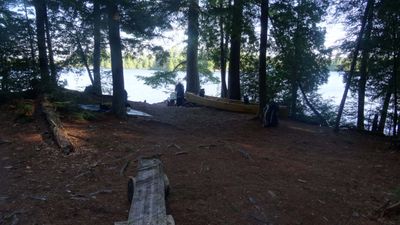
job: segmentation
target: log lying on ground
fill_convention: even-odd
[[[46,119],[49,124],[50,129],[55,142],[61,149],[64,153],[69,154],[69,153],[74,151],[74,147],[72,143],[70,141],[67,134],[64,129],[62,125],[58,115],[55,111],[50,103],[45,99],[44,99],[41,104],[42,110],[46,117]]]
[[[147,158],[145,159],[140,159],[138,166],[138,173],[136,177],[129,180],[128,187],[128,199],[131,200],[131,205],[128,218],[128,221],[119,222],[115,222],[114,225],[173,225],[175,224],[172,216],[166,214],[166,198],[169,188],[169,183],[167,178],[163,171],[162,164],[159,159],[151,158],[152,159]]]

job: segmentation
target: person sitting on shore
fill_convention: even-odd
[[[182,106],[184,102],[184,85],[183,87],[182,83],[178,82],[178,83],[175,88],[176,96],[176,105],[178,106]]]
[[[199,95],[201,97],[205,97],[205,90],[203,87],[201,90],[200,88]]]
[[[278,104],[273,101],[266,105],[265,108],[263,110],[263,127],[274,127],[278,126],[278,114],[279,108]]]

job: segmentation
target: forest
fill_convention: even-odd
[[[368,118],[377,114],[379,120],[375,132],[390,134],[396,136],[398,128],[397,98],[399,53],[398,37],[399,3],[395,1],[370,1],[352,0],[340,2],[325,1],[161,1],[156,3],[143,1],[122,1],[111,4],[93,1],[5,1],[1,4],[1,95],[32,90],[39,92],[49,92],[59,88],[58,78],[61,71],[69,68],[82,67],[86,69],[96,93],[101,93],[101,80],[100,67],[113,68],[113,89],[116,96],[113,109],[117,115],[122,113],[119,95],[124,88],[122,71],[124,66],[128,68],[155,68],[168,72],[179,69],[187,72],[187,90],[195,93],[199,91],[199,75],[216,70],[220,71],[221,97],[240,100],[245,94],[263,107],[270,99],[289,106],[291,118],[317,117],[339,128],[343,111],[349,115],[356,115],[356,128],[364,131],[366,119],[365,101],[376,101],[376,109],[369,112]],[[339,108],[323,102],[316,92],[318,86],[326,82],[328,77],[328,69],[333,61],[341,63],[337,68],[345,74],[346,90]],[[152,40],[163,37],[163,33],[176,27],[186,30],[187,42],[184,51],[165,49]],[[324,44],[326,31],[323,25],[333,18],[345,25],[347,37],[334,47],[326,48]],[[348,90],[358,99],[345,105]],[[146,14],[146,20],[141,19]]]
[[[0,0],[0,176],[6,185],[0,187],[0,224],[109,224],[126,217],[126,180],[135,170],[132,165],[140,166],[139,157],[156,156],[162,160],[172,188],[167,211],[173,215],[177,224],[195,225],[208,224],[398,224],[400,217],[399,137],[400,133],[399,102],[400,72],[400,1],[392,0],[101,0]],[[203,79],[220,84],[218,97],[224,101],[257,105],[257,112],[251,115],[222,111],[190,104],[180,107],[128,101],[123,71],[134,68],[157,71],[151,77],[141,77],[146,85],[157,88],[167,85],[176,85],[178,72],[185,74],[185,92],[201,95]],[[320,86],[327,83],[331,71],[337,71],[342,77],[344,89],[339,106],[317,93]],[[91,85],[82,92],[68,90],[60,78],[62,74],[79,70],[89,77]],[[287,111],[287,116],[280,117],[279,126],[268,129],[261,126],[266,107],[276,103]],[[327,47],[327,25],[342,24],[346,37]],[[146,113],[143,117],[126,115],[128,106]],[[97,112],[83,110],[82,103],[100,106]],[[185,39],[179,44],[167,45],[162,40],[174,41],[182,33]]]

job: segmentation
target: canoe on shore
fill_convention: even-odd
[[[259,106],[256,104],[245,104],[243,103],[239,100],[234,100],[228,99],[209,96],[201,97],[192,93],[188,92],[186,92],[185,97],[187,101],[193,103],[204,106],[218,109],[223,110],[242,113],[257,114],[258,112]]]
[[[186,92],[185,95],[186,100],[189,102],[208,107],[228,111],[243,113],[254,114],[258,114],[259,104],[244,104],[242,101],[216,97],[210,96],[201,97],[195,94],[190,92]],[[278,114],[279,118],[284,119],[288,119],[288,110],[287,106],[280,105]]]

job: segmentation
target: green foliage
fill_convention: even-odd
[[[395,188],[392,192],[394,195],[396,201],[400,201],[400,187],[396,187],[398,188]]]
[[[166,87],[170,85],[175,85],[177,82],[177,73],[173,71],[170,72],[166,71],[156,71],[153,76],[146,77],[142,76],[138,76],[138,78],[144,80],[144,82],[145,84],[150,86],[153,88]]]
[[[34,111],[35,109],[34,104],[32,101],[24,100],[17,100],[15,104],[15,107],[16,121],[20,123],[28,123],[33,121],[33,117]]]

